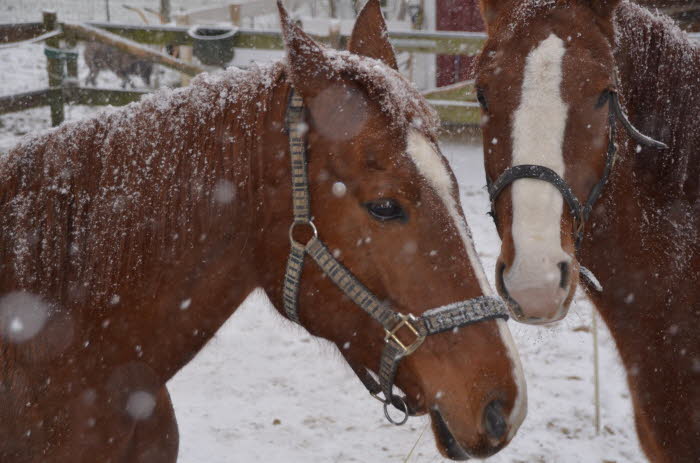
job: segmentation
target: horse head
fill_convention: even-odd
[[[401,360],[393,384],[406,393],[396,406],[414,414],[431,413],[433,428],[442,454],[456,459],[490,455],[508,443],[524,418],[526,406],[525,389],[519,360],[504,320],[491,317],[421,338],[421,329],[413,330],[429,309],[450,310],[451,304],[491,295],[491,291],[475,252],[460,204],[457,183],[436,142],[436,114],[410,83],[398,73],[378,1],[370,0],[360,13],[346,52],[325,50],[297,27],[279,5],[287,53],[287,80],[303,100],[302,122],[286,128],[287,132],[300,134],[305,148],[310,219],[291,229],[292,243],[323,242],[325,253],[319,257],[307,244],[305,262],[298,280],[292,316],[311,334],[331,340],[360,377],[373,371],[379,375],[389,330],[382,319],[400,316],[394,335],[410,348],[398,355]],[[276,262],[276,271],[270,273],[264,287],[279,311],[289,302],[280,287],[289,250],[288,228],[292,220],[292,193],[288,187],[268,191],[269,219],[264,228],[267,260]],[[367,308],[355,290],[389,309]],[[340,289],[346,276],[353,281],[350,289]],[[290,176],[288,156],[279,165],[286,165],[285,177]]]
[[[584,226],[594,207],[604,207],[598,200],[607,181],[616,157],[615,127],[618,120],[638,143],[659,147],[663,145],[642,135],[631,126],[620,106],[615,70],[613,13],[619,0],[550,2],[482,0],[482,13],[487,24],[488,38],[478,60],[476,86],[483,113],[484,158],[493,214],[502,243],[496,271],[497,287],[517,320],[535,324],[552,322],[565,317],[581,275],[588,275],[577,260],[577,249],[589,230]]]

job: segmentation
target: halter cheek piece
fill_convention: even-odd
[[[615,164],[617,155],[616,132],[616,121],[620,121],[630,137],[642,145],[662,149],[668,148],[668,146],[641,133],[632,125],[621,107],[618,94],[615,90],[609,90],[607,96],[609,104],[608,124],[609,128],[609,136],[605,167],[600,180],[593,186],[585,203],[582,205],[566,181],[553,170],[545,166],[524,164],[513,166],[507,169],[493,183],[487,174],[486,179],[491,205],[490,214],[498,227],[497,217],[495,213],[495,203],[500,193],[510,184],[519,179],[535,179],[550,183],[559,191],[567,204],[574,221],[575,248],[578,253],[583,238],[585,222],[588,220],[594,204],[598,200]],[[581,273],[599,292],[602,288],[593,275],[588,269],[581,267]]]
[[[294,219],[289,231],[291,249],[286,268],[283,295],[285,311],[289,319],[300,324],[297,307],[300,282],[305,254],[309,255],[316,262],[320,269],[345,295],[374,319],[381,324],[385,332],[385,343],[382,353],[377,381],[367,369],[351,366],[372,396],[383,402],[385,416],[392,423],[398,425],[405,423],[410,415],[416,414],[410,406],[406,398],[393,394],[393,385],[400,360],[416,351],[428,336],[452,330],[477,322],[498,318],[508,319],[507,310],[499,299],[485,296],[454,303],[427,311],[420,317],[393,311],[387,302],[381,300],[367,289],[352,273],[337,260],[318,237],[318,232],[311,218],[304,135],[302,98],[292,89],[287,112],[287,125],[289,133],[291,160],[293,209]],[[305,244],[300,243],[294,239],[294,229],[298,226],[309,226],[314,236]],[[390,404],[405,414],[400,421],[394,421],[387,411]],[[406,344],[398,338],[399,331],[410,336],[412,341]]]

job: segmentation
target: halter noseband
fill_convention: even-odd
[[[350,365],[372,396],[383,402],[385,416],[392,423],[398,425],[405,423],[410,415],[416,412],[408,406],[407,398],[393,394],[393,385],[400,360],[416,351],[428,336],[459,328],[477,322],[498,318],[508,319],[507,310],[499,299],[487,296],[454,303],[426,311],[421,317],[394,311],[384,302],[372,293],[345,267],[337,260],[318,237],[318,232],[311,218],[304,135],[306,131],[303,126],[303,99],[292,88],[287,113],[287,125],[289,133],[292,175],[292,189],[294,220],[289,231],[291,249],[286,268],[283,295],[285,311],[289,319],[301,325],[297,310],[299,286],[305,255],[309,254],[327,277],[331,279],[345,295],[374,319],[381,324],[385,332],[385,344],[381,357],[378,380],[365,368]],[[314,235],[305,245],[296,241],[292,232],[297,225],[309,226]],[[392,419],[388,412],[389,403],[405,414],[399,422]],[[414,340],[406,345],[398,337],[399,330],[410,334]]]
[[[599,181],[593,186],[585,203],[582,205],[567,182],[553,170],[545,166],[528,164],[512,166],[504,171],[494,183],[486,174],[487,185],[491,204],[490,214],[498,227],[497,217],[495,213],[495,202],[503,189],[518,179],[535,179],[550,183],[559,191],[567,204],[574,220],[575,242],[575,250],[579,250],[583,237],[585,223],[588,219],[595,203],[599,198],[615,164],[617,152],[616,135],[616,121],[620,121],[630,137],[642,145],[662,149],[668,148],[667,145],[643,134],[632,125],[621,107],[618,94],[615,90],[608,90],[609,108],[608,122],[609,126],[609,138],[605,165],[603,173]],[[585,270],[584,277],[591,278],[590,271]],[[590,281],[595,286],[599,286],[596,281]]]

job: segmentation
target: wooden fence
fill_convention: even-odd
[[[0,115],[41,106],[50,106],[52,125],[59,125],[64,119],[63,104],[112,105],[122,105],[139,99],[144,93],[140,91],[110,90],[80,87],[77,78],[77,55],[73,50],[77,42],[95,40],[112,46],[121,50],[190,75],[204,71],[201,67],[181,61],[142,45],[194,45],[194,40],[188,33],[189,27],[153,25],[133,25],[93,22],[84,24],[68,23],[59,23],[55,13],[45,12],[41,23],[0,24],[0,48],[22,42],[44,41],[46,45],[47,69],[50,88],[0,97]],[[478,33],[407,31],[403,32],[390,32],[390,39],[396,50],[418,53],[454,54],[467,55],[477,53],[485,39],[485,35]],[[462,125],[478,123],[479,113],[469,86],[459,91],[450,88],[433,90],[426,94],[446,124]],[[280,32],[239,28],[235,34],[234,47],[267,50],[281,50],[284,46]],[[325,43],[338,42],[337,31],[335,37],[330,30],[328,35],[314,35],[315,39]],[[340,42],[343,47],[349,37],[341,35]]]

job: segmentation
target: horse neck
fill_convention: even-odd
[[[696,109],[700,104],[700,86],[695,75],[700,64],[697,50],[693,50],[670,24],[634,4],[623,2],[616,12],[616,45],[614,50],[623,102],[632,123],[644,133],[669,145],[667,151],[644,147],[637,153],[636,144],[618,124],[618,159],[600,202],[591,217],[591,231],[581,250],[581,262],[596,274],[605,289],[602,293],[592,293],[592,299],[610,329],[627,369],[645,365],[650,369],[647,373],[677,364],[676,351],[697,352],[696,334],[691,307],[698,305],[698,279],[698,219],[692,208],[697,203],[700,156],[694,147],[700,146],[700,137],[696,128],[700,126]],[[677,347],[673,352],[666,347],[671,332]]]
[[[261,82],[257,94],[225,109],[226,119],[212,128],[216,140],[230,138],[230,146],[224,149],[224,159],[211,158],[207,162],[210,168],[219,168],[217,174],[221,179],[213,183],[213,202],[224,202],[222,207],[201,204],[200,225],[189,224],[181,233],[189,237],[190,244],[185,243],[181,248],[195,250],[184,252],[175,259],[181,269],[174,269],[155,304],[149,308],[151,322],[156,319],[159,332],[176,334],[174,341],[165,346],[155,343],[150,363],[158,368],[160,377],[168,379],[195,355],[254,289],[261,287],[267,291],[271,285],[281,286],[286,251],[271,252],[287,245],[286,230],[279,230],[280,217],[286,210],[291,215],[291,198],[279,199],[286,193],[291,182],[288,158],[283,155],[289,143],[283,130],[289,87],[282,72],[273,72],[268,82]],[[231,163],[222,169],[217,163]],[[178,311],[178,317],[166,313]],[[270,282],[272,274],[280,276]],[[276,188],[279,183],[287,188]],[[270,246],[271,241],[279,247]]]

